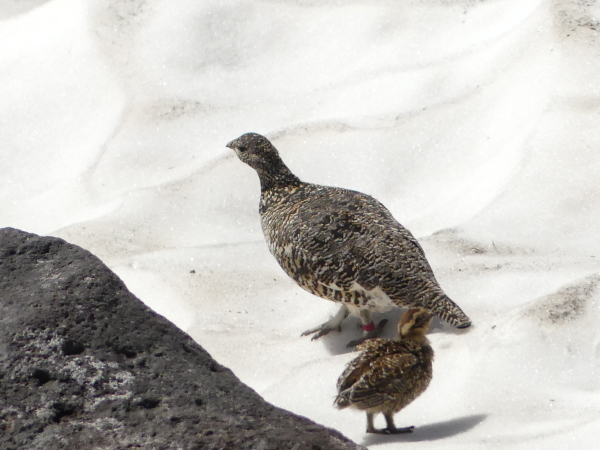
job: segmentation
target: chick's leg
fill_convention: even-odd
[[[414,429],[414,426],[412,426],[401,428],[396,428],[394,422],[392,413],[385,413],[384,416],[386,420],[387,428],[382,430],[383,433],[390,434],[412,433]]]
[[[374,426],[374,413],[367,412],[367,428],[366,432],[369,433],[378,433],[378,431]]]

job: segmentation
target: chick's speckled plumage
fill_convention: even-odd
[[[408,310],[399,323],[399,338],[395,340],[376,338],[359,345],[360,355],[350,362],[337,381],[338,395],[334,403],[340,409],[350,407],[366,411],[368,421],[367,432],[399,433],[412,431],[412,427],[397,429],[394,424],[393,415],[405,407],[425,391],[432,378],[432,364],[434,353],[425,335],[429,327],[431,316],[427,310],[421,308]],[[376,413],[381,413],[385,416],[388,427],[383,430],[376,430],[372,421]]]
[[[429,309],[444,320],[457,327],[468,327],[471,321],[456,304],[446,296],[438,284],[422,249],[411,233],[396,221],[386,207],[370,196],[351,190],[302,182],[284,164],[274,146],[263,136],[248,132],[227,145],[236,152],[239,158],[257,171],[261,184],[260,213],[263,231],[270,250],[286,273],[304,289],[318,296],[345,305],[333,324],[326,324],[309,332],[321,331],[316,338],[337,326],[350,313],[360,317],[364,325],[369,325],[371,311],[386,311],[395,305],[401,307],[423,307]]]

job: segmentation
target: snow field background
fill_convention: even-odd
[[[175,323],[270,402],[337,429],[360,444],[373,448],[565,449],[595,445],[600,425],[600,188],[600,2],[585,0],[429,0],[297,1],[182,0],[5,0],[0,8],[0,225],[61,237],[93,252],[121,277],[140,299]],[[298,335],[336,312],[336,306],[302,291],[280,270],[263,241],[257,209],[259,186],[255,173],[223,146],[247,130],[269,135],[290,168],[303,180],[365,191],[380,200],[420,239],[442,287],[474,320],[474,328],[460,333],[436,321],[429,337],[435,350],[434,379],[427,392],[395,417],[399,426],[416,425],[413,435],[366,436],[365,414],[332,408],[336,379],[353,355],[344,344],[360,333],[356,320],[346,320],[342,333],[311,341]],[[385,315],[394,323],[400,310]]]

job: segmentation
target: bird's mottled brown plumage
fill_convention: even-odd
[[[300,181],[283,162],[274,146],[263,136],[253,133],[247,133],[226,145],[234,150],[239,158],[257,171],[261,184],[260,213],[263,231],[271,252],[287,274],[306,290],[316,295],[342,304],[342,310],[332,319],[319,327],[309,330],[304,334],[316,333],[313,338],[317,338],[336,328],[349,313],[359,317],[367,331],[372,323],[371,312],[388,310],[395,305],[401,307],[424,307],[451,324],[461,328],[470,326],[470,320],[464,313],[440,288],[422,249],[411,233],[396,221],[384,205],[366,194],[341,188],[323,186]]]
[[[397,429],[394,424],[393,415],[402,409],[424,392],[432,379],[432,363],[434,353],[425,335],[431,321],[431,314],[423,308],[407,310],[398,325],[399,338],[395,340],[377,338],[369,340],[359,345],[360,355],[348,364],[337,383],[338,395],[334,403],[339,409],[351,407],[367,412],[367,432],[399,433],[412,431],[413,427]],[[373,422],[374,416],[381,412],[386,418],[387,428],[380,430],[375,429]]]

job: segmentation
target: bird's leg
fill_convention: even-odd
[[[369,339],[379,336],[383,331],[383,329],[388,320],[386,319],[381,320],[377,326],[374,323],[371,317],[371,315],[368,309],[360,309],[359,316],[361,320],[364,333],[362,337],[358,339],[352,341],[347,344],[347,347],[354,347],[363,342]]]
[[[386,419],[387,428],[382,430],[383,433],[388,434],[393,434],[410,433],[414,431],[414,426],[412,426],[401,428],[396,428],[394,422],[393,417],[393,413],[384,413],[385,421]]]
[[[393,413],[384,413],[385,421],[386,419],[387,428],[381,429],[376,429],[374,426],[374,413],[367,412],[367,433],[382,434],[393,434],[410,433],[414,430],[414,426],[407,427],[403,428],[396,428],[393,419]]]
[[[369,433],[378,433],[378,431],[374,426],[374,413],[368,412],[367,413],[367,428],[366,432]]]
[[[332,330],[341,331],[341,323],[349,314],[348,308],[343,304],[340,309],[336,314],[336,315],[326,322],[319,326],[310,329],[303,332],[302,335],[303,336],[309,335],[315,333],[311,340],[317,339],[327,334]]]

